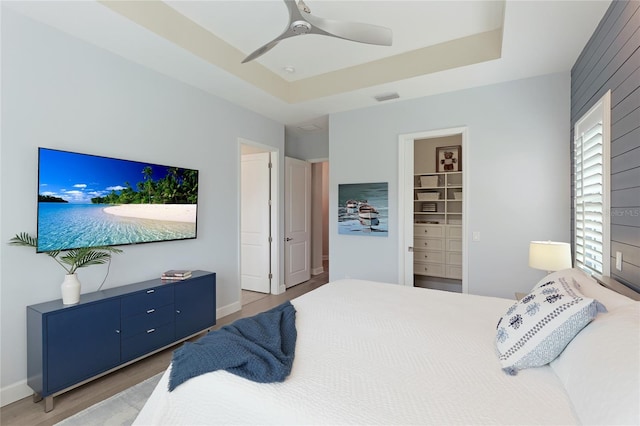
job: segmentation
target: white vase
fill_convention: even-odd
[[[81,286],[76,273],[72,274],[66,274],[63,282],[61,285],[62,299],[64,305],[68,305],[75,304],[79,302]]]

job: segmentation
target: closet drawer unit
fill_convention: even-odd
[[[444,233],[443,226],[439,225],[414,225],[414,238],[425,237],[443,237]]]
[[[451,226],[451,225],[446,227],[446,237],[449,238],[455,238],[462,239],[462,227],[460,226]]]
[[[419,250],[444,250],[444,242],[442,238],[414,238],[414,249]]]
[[[446,252],[446,263],[449,265],[462,265],[462,252]]]
[[[430,251],[432,250],[424,251],[419,251],[415,250],[414,253],[414,262],[419,263],[445,263],[445,259],[444,252],[440,251]]]
[[[121,327],[122,339],[127,338],[132,336],[174,321],[174,303],[157,308],[150,308],[144,313],[121,319]]]
[[[141,333],[122,339],[121,344],[121,352],[122,362],[128,361],[149,353],[155,350],[174,342],[175,330],[175,324],[173,321],[170,323],[148,329]]]
[[[414,262],[414,274],[421,275],[435,276],[439,276],[444,277],[445,275],[445,265],[440,263],[441,264],[435,263],[418,263]]]
[[[446,242],[446,249],[447,251],[451,251],[462,252],[462,241],[459,239],[447,239]]]
[[[447,278],[458,279],[462,279],[462,268],[461,266],[451,265],[447,265],[446,268],[446,276]]]
[[[152,309],[156,309],[173,303],[174,299],[174,290],[172,284],[165,287],[155,287],[126,296],[122,298],[121,307],[122,318],[136,315],[143,314]]]

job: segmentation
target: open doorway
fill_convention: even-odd
[[[420,278],[424,281],[425,276],[432,283],[426,287],[467,293],[468,280],[467,263],[467,226],[469,206],[469,194],[462,195],[463,188],[468,188],[467,157],[468,134],[466,127],[460,127],[400,135],[399,142],[399,283],[414,287],[416,279],[414,272],[416,265],[427,265]],[[450,145],[450,138],[456,141],[454,146],[447,146],[447,152],[455,152],[459,159],[454,170],[441,169],[436,166],[441,145]],[[416,171],[416,141],[422,141],[418,146],[418,154],[422,148],[434,152],[435,156],[428,161],[429,167]],[[423,243],[417,253],[414,249],[419,242]],[[420,230],[424,235],[413,235],[416,229]],[[418,193],[427,195],[430,197],[418,197]],[[416,253],[423,255],[420,259],[416,259]]]
[[[329,221],[329,164],[327,160],[312,161],[312,180],[311,221],[312,225],[311,268],[311,275],[316,276],[323,273],[328,273]]]

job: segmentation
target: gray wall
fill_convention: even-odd
[[[306,132],[300,130],[287,128],[285,131],[285,156],[307,161],[312,160],[328,159],[329,155],[328,130],[324,128],[319,130]]]
[[[123,247],[124,253],[114,257],[104,289],[156,277],[164,270],[172,268],[204,269],[218,272],[218,313],[240,308],[238,225],[239,161],[238,136],[280,149],[280,164],[284,164],[284,127],[280,124],[133,63],[22,16],[2,7],[2,75],[1,216],[0,254],[1,314],[1,376],[2,399],[27,396],[30,392],[26,385],[26,349],[25,306],[59,298],[64,271],[47,256],[24,247],[7,247],[7,241],[18,232],[36,233],[37,146],[199,169],[198,239]],[[96,291],[107,271],[106,265],[80,269],[79,276],[84,292]],[[279,199],[283,201],[281,180]]]
[[[611,276],[640,290],[640,1],[614,1],[576,62],[571,72],[571,123],[572,131],[576,121],[602,97],[606,91],[611,90],[611,236]],[[615,251],[623,252],[623,266],[621,272],[615,269]]]
[[[333,281],[347,276],[394,283],[398,281],[398,221],[399,135],[462,126],[468,126],[468,166],[464,171],[469,180],[469,187],[465,189],[465,201],[468,205],[467,245],[469,276],[468,288],[470,293],[514,298],[514,291],[528,291],[545,273],[528,268],[528,245],[531,240],[570,241],[570,205],[570,162],[568,149],[570,80],[567,72],[399,102],[330,115],[329,133],[330,192],[330,277]],[[340,183],[389,182],[389,238],[341,235],[337,231],[337,191]],[[473,231],[480,232],[481,240],[473,243],[470,237]]]

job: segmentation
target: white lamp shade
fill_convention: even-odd
[[[555,271],[570,268],[572,267],[570,244],[562,242],[542,241],[530,241],[529,256],[529,266],[533,268],[549,271]]]

